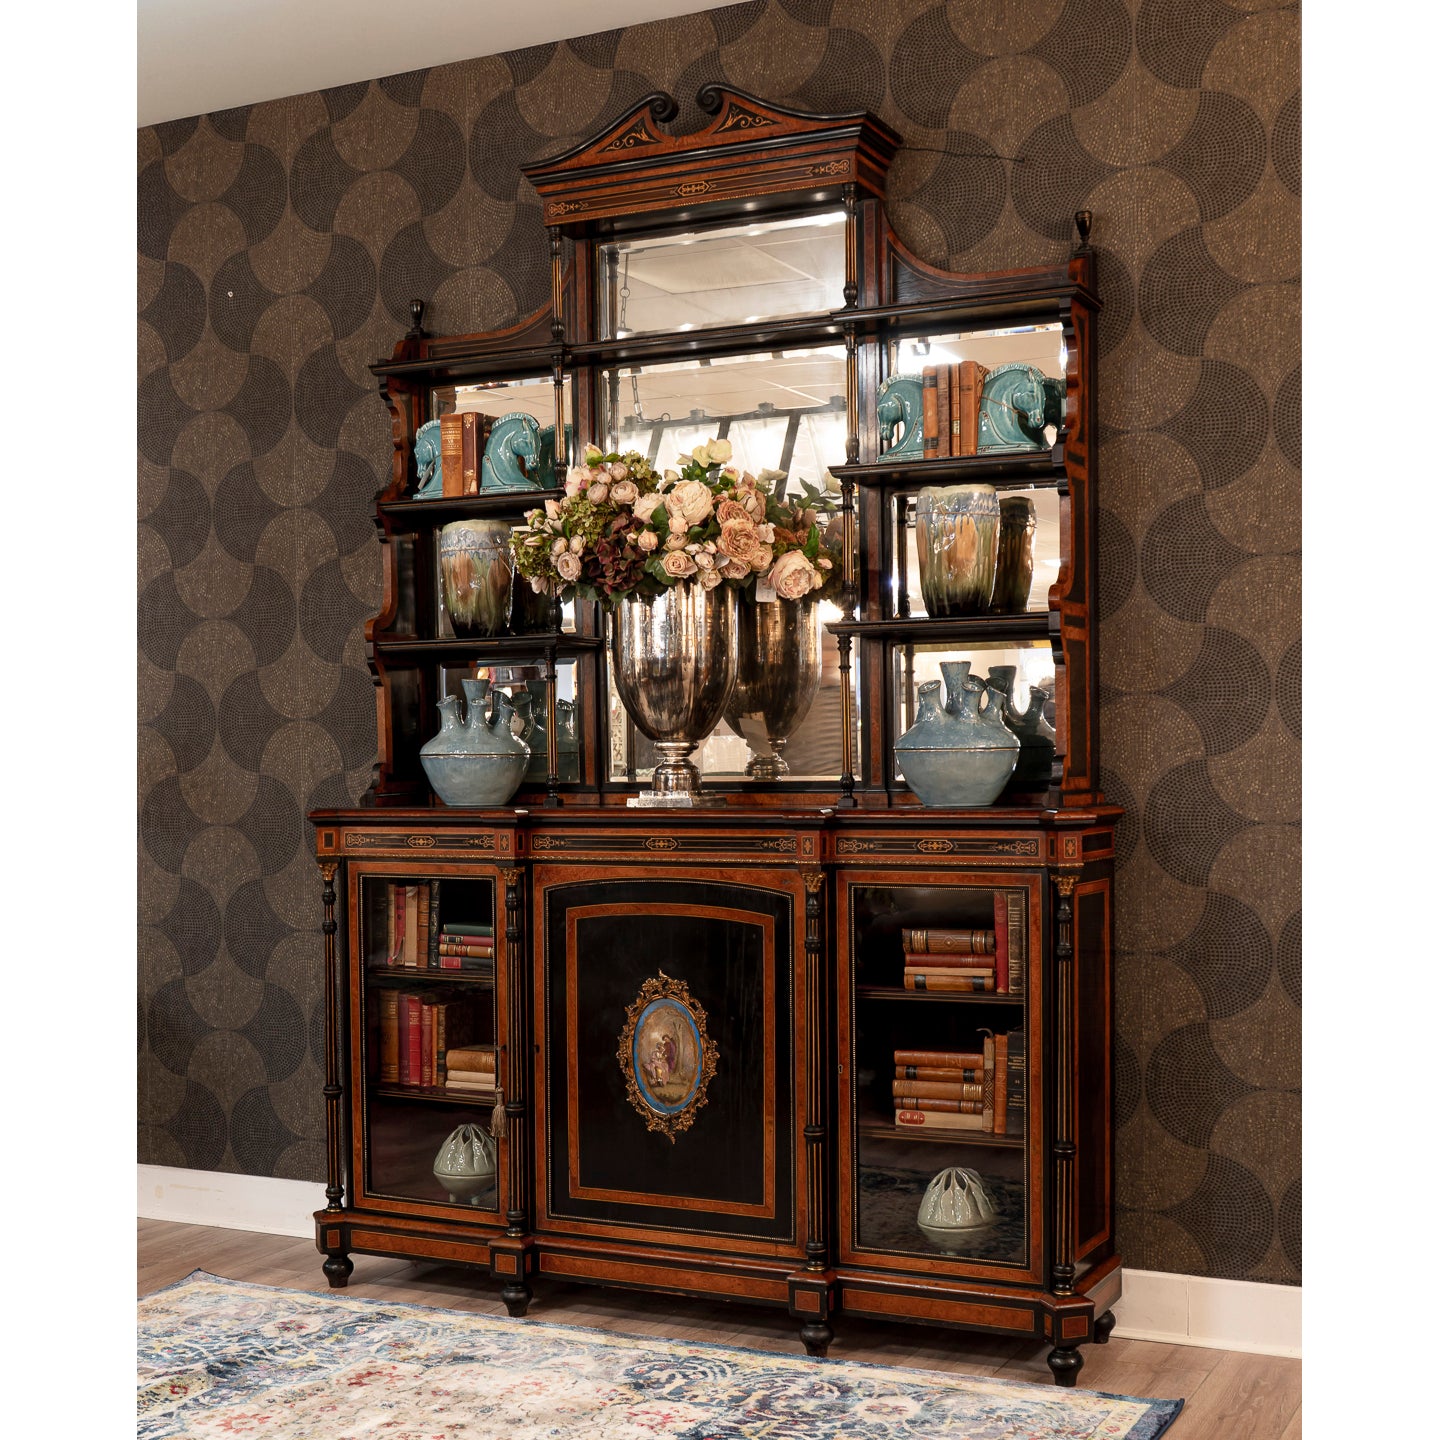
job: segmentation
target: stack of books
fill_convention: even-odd
[[[460,987],[410,991],[388,986],[375,991],[378,1032],[378,1080],[383,1084],[429,1089],[445,1083],[445,1057],[450,1047],[467,1045],[475,1039],[479,1022],[474,992]]]
[[[1006,993],[1008,989],[1008,973],[997,983],[996,931],[992,929],[955,928],[901,929],[904,952],[903,984],[906,989],[934,992],[965,992]]]
[[[495,1100],[497,1065],[496,1052],[494,1046],[468,1046],[448,1049],[444,1056],[445,1069],[444,1088],[448,1094],[463,1094],[474,1098],[478,1102]]]
[[[418,883],[385,882],[386,920],[385,966],[393,968],[423,968],[431,965],[432,934],[438,927],[432,925],[432,917],[438,921],[438,906],[434,892],[438,882],[423,881]]]
[[[896,1129],[963,1130],[991,1134],[1023,1134],[1026,1103],[1025,1030],[1021,1028],[995,1036],[985,1031],[981,1052],[896,1050],[893,1097]]]
[[[494,975],[494,926],[490,924],[452,922],[441,926],[437,939],[437,964],[440,969],[456,969]]]
[[[926,366],[922,371],[922,458],[939,458],[976,455],[978,451],[980,406],[984,381],[989,373],[988,368],[971,359],[956,363]]]

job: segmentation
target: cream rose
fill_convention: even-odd
[[[596,504],[603,503],[610,494],[610,486],[608,482],[600,481],[592,483],[586,492],[586,498]]]
[[[568,548],[568,544],[564,536],[555,538],[551,545],[550,550],[552,559],[558,558],[560,554],[565,553]]]
[[[636,542],[638,549],[643,553],[652,553],[657,547],[660,539],[655,531],[645,530],[638,535]]]
[[[703,588],[708,591],[714,589],[724,581],[719,569],[702,570],[699,575],[699,580]]]
[[[717,438],[708,442],[708,449],[711,460],[722,464],[732,458],[733,450],[732,443],[725,439]]]
[[[579,555],[568,551],[555,558],[555,567],[562,581],[571,584],[580,578],[582,570],[582,562]]]
[[[622,505],[634,505],[639,496],[639,488],[632,480],[622,479],[610,485],[610,498],[614,503]]]
[[[724,579],[744,580],[752,573],[750,567],[743,561],[722,553],[717,567],[718,572]]]
[[[682,550],[674,550],[667,553],[663,558],[662,565],[667,574],[679,578],[684,578],[694,574],[697,569],[694,559]]]
[[[564,489],[567,497],[574,497],[584,493],[588,486],[591,478],[589,469],[581,467],[574,467],[568,472],[565,482]]]
[[[710,442],[705,442],[691,450],[691,459],[703,467],[708,467],[712,462],[710,450]]]
[[[612,463],[608,466],[609,476],[612,481],[621,481],[626,479],[629,474],[629,467],[623,463],[618,461]]]
[[[778,597],[784,600],[797,600],[819,585],[820,579],[818,573],[801,551],[788,551],[776,561],[768,577]]]
[[[686,529],[699,523],[713,512],[713,498],[708,486],[699,481],[682,481],[665,495],[665,503],[670,514],[673,526],[678,519]]]
[[[685,549],[687,542],[686,534],[682,531],[672,531],[667,536],[664,543],[664,550],[669,551],[679,551]]]
[[[749,513],[741,503],[734,499],[727,498],[719,503],[715,511],[715,517],[718,523],[722,525],[738,520],[749,521]]]

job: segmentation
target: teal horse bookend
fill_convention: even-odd
[[[991,454],[1038,452],[1050,448],[1044,431],[1049,424],[1058,428],[1063,424],[1066,382],[1062,379],[1048,377],[1035,367],[1022,361],[995,367],[984,380],[980,403],[978,452]]]
[[[416,432],[413,450],[417,480],[415,499],[441,498],[443,481],[441,462],[441,428],[439,420],[431,420],[421,425]]]
[[[885,453],[886,460],[920,459],[923,455],[922,379],[918,376],[897,374],[887,377],[880,385],[877,407],[877,423],[882,436],[891,435],[891,441]]]
[[[536,483],[542,488],[554,488],[559,481],[555,443],[555,425],[544,426],[539,432],[539,465],[535,475]],[[572,452],[573,436],[573,427],[567,423],[564,428],[565,443],[564,454],[559,457],[559,470],[563,471]]]
[[[539,488],[542,483],[540,428],[534,417],[523,412],[511,412],[495,422],[486,445],[482,462],[480,489],[481,493],[501,490],[527,490]]]

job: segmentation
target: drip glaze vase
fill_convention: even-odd
[[[925,806],[971,808],[991,805],[1007,784],[1016,767],[1021,743],[1003,720],[1003,705],[993,702],[982,712],[979,707],[987,685],[969,675],[970,662],[941,662],[942,681],[929,681],[919,687],[919,712],[913,725],[894,743],[895,761],[904,779]]]
[[[1000,521],[995,584],[989,611],[999,614],[1020,614],[1027,610],[1033,575],[1033,545],[1036,522],[1033,502],[1026,496],[1007,496],[1000,500]]]
[[[636,798],[643,804],[689,805],[701,797],[700,773],[689,757],[722,719],[735,684],[738,654],[737,596],[733,587],[725,583],[708,590],[701,584],[681,582],[654,596],[627,594],[610,614],[611,666],[616,691],[631,721],[659,752],[649,791]]]
[[[918,493],[916,508],[916,546],[921,592],[927,615],[934,618],[987,612],[993,600],[1000,535],[1000,504],[993,485],[967,484],[946,487],[926,487]]]
[[[747,594],[738,599],[737,679],[724,715],[727,725],[748,744],[752,754],[744,773],[754,779],[775,780],[790,772],[783,752],[790,737],[809,713],[819,686],[822,666],[818,600],[810,597],[761,603]]]
[[[978,1172],[968,1167],[947,1167],[932,1178],[922,1198],[917,1219],[922,1233],[939,1249],[952,1253],[960,1249],[969,1236],[995,1223],[997,1212]]]
[[[1051,777],[1052,762],[1056,751],[1056,732],[1043,715],[1049,696],[1037,687],[1031,686],[1028,706],[1023,713],[1016,712],[1013,706],[1007,713],[1007,723],[1019,739],[1021,748],[1014,779],[1016,785],[1032,788],[1048,785]]]
[[[520,786],[530,761],[530,747],[513,733],[514,707],[502,691],[491,691],[488,679],[461,681],[465,696],[465,713],[462,721],[457,697],[449,694],[439,702],[441,730],[419,750],[421,763],[432,788],[445,805],[453,807],[492,808],[504,805]]]
[[[440,531],[439,554],[443,602],[457,638],[484,638],[505,634],[509,625],[512,601],[512,564],[509,543],[510,523],[497,520],[460,520],[446,525]]]

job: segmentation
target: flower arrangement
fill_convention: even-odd
[[[745,590],[764,584],[782,601],[832,592],[841,582],[833,500],[825,493],[805,484],[798,500],[775,496],[772,488],[783,472],[742,473],[728,463],[733,452],[729,441],[714,438],[696,447],[680,469],[658,472],[636,451],[606,453],[587,444],[581,465],[569,469],[562,499],[548,499],[511,532],[515,567],[537,594],[560,598],[599,599],[613,606],[628,595],[654,596],[675,585],[691,583],[710,589],[725,583]]]

